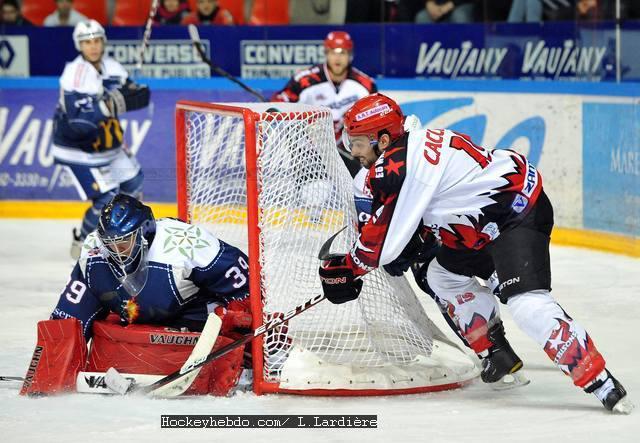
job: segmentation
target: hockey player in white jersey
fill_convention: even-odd
[[[467,337],[462,335],[458,325],[452,317],[447,303],[437,297],[429,285],[427,274],[428,267],[437,254],[441,246],[439,242],[427,227],[420,223],[418,228],[399,256],[389,263],[383,265],[384,271],[393,276],[400,276],[410,269],[414,275],[417,285],[436,302],[445,320],[452,330],[467,347],[481,354],[485,351],[486,342],[476,341],[471,345],[466,339],[476,337],[476,333],[467,328]],[[499,306],[494,302],[496,314],[491,322],[496,325],[493,331],[493,342],[500,342],[500,353],[493,345],[491,356],[483,359],[484,366],[481,377],[484,382],[489,383],[493,389],[502,390],[526,385],[530,382],[520,370],[523,365],[522,361],[513,350],[507,340],[503,328],[499,326]],[[358,222],[360,229],[371,217],[373,199],[368,180],[370,170],[363,167],[354,178],[353,183],[354,200]],[[405,132],[418,131],[422,130],[422,125],[418,117],[414,115],[409,115],[404,118],[403,127]],[[497,287],[497,279],[494,273],[488,280],[482,282],[493,290]],[[497,371],[498,367],[509,367],[508,375],[504,370]],[[502,361],[500,365],[490,364],[498,359]],[[483,329],[486,325],[476,325]]]
[[[292,77],[283,89],[272,96],[271,100],[277,102],[296,102],[313,105],[325,106],[331,109],[334,123],[334,130],[339,152],[351,175],[355,176],[361,167],[341,145],[341,139],[344,113],[359,99],[377,91],[377,87],[373,79],[352,65],[354,44],[349,34],[343,31],[333,31],[326,36],[324,43],[326,62],[322,64],[318,64],[297,73]]]
[[[345,115],[345,145],[369,172],[366,186],[373,197],[372,216],[359,230],[359,237],[347,255],[324,262],[319,271],[325,295],[333,303],[343,303],[357,298],[363,283],[359,277],[398,258],[422,225],[426,226],[443,244],[428,267],[428,284],[447,311],[462,335],[483,360],[483,370],[499,378],[513,369],[512,349],[505,349],[504,333],[494,298],[489,289],[480,285],[475,277],[486,279],[495,271],[500,282],[498,289],[500,301],[506,304],[516,324],[542,347],[552,361],[581,388],[597,397],[608,410],[627,413],[633,408],[622,386],[605,367],[605,361],[585,329],[570,317],[551,296],[549,241],[553,223],[553,209],[543,189],[541,175],[525,156],[510,150],[487,150],[474,144],[467,136],[444,129],[432,129],[404,132],[402,111],[396,102],[381,94],[375,94],[358,101]]]
[[[66,168],[71,174],[82,200],[91,200],[92,205],[85,213],[80,230],[74,230],[71,254],[74,259],[78,258],[83,239],[95,228],[101,210],[119,191],[131,195],[141,195],[143,179],[143,174],[135,157],[123,147],[123,132],[118,118],[122,113],[143,108],[149,104],[150,92],[146,86],[138,85],[128,79],[128,74],[122,65],[113,59],[104,55],[106,39],[104,28],[95,20],[87,20],[76,25],[73,32],[74,45],[81,55],[66,65],[60,80],[61,93],[54,117],[53,145],[52,154],[56,164]]]

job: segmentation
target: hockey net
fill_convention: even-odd
[[[336,149],[331,114],[328,109],[297,104],[275,104],[279,112],[266,112],[271,105],[260,103],[210,104],[191,102],[178,102],[176,116],[179,214],[181,218],[205,226],[221,239],[244,250],[249,256],[251,302],[255,327],[320,293],[318,252],[325,240],[344,226],[349,226],[335,241],[332,250],[346,252],[355,239],[357,230],[352,180]],[[457,387],[476,376],[477,369],[472,360],[449,342],[428,317],[406,279],[390,277],[380,269],[365,276],[362,293],[356,301],[340,305],[324,302],[289,320],[286,325],[253,341],[254,389],[257,393],[270,392],[351,395],[423,392]]]

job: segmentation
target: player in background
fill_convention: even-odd
[[[84,339],[81,344],[75,343],[67,346],[84,347],[93,334],[94,323],[115,312],[121,325],[163,325],[153,330],[138,331],[128,328],[124,331],[133,336],[144,333],[143,346],[132,344],[126,346],[128,354],[113,357],[121,365],[131,359],[128,355],[133,355],[148,373],[154,374],[155,360],[171,349],[161,346],[154,347],[147,337],[149,332],[164,332],[167,327],[177,329],[186,328],[190,331],[201,331],[210,312],[216,312],[223,320],[220,336],[237,338],[234,332],[247,332],[252,325],[249,305],[248,258],[241,250],[220,240],[203,228],[171,218],[155,219],[150,208],[131,196],[118,194],[102,210],[97,229],[85,238],[80,258],[74,267],[49,321],[45,322],[49,334],[38,338],[38,345],[44,347],[44,353],[51,352],[57,342],[71,340],[74,334],[63,333],[62,322],[58,330],[55,324],[68,319],[78,319],[73,324]],[[240,349],[235,366],[240,369],[243,353]],[[92,352],[100,354],[108,351],[92,348]]]
[[[78,258],[83,240],[95,228],[101,209],[119,192],[140,196],[142,191],[143,174],[135,157],[125,149],[122,128],[119,121],[120,114],[149,106],[150,92],[146,86],[138,85],[131,81],[122,65],[113,59],[104,55],[106,36],[103,28],[96,20],[82,21],[74,28],[73,35],[74,44],[80,55],[66,65],[60,80],[61,93],[54,117],[53,146],[52,153],[55,163],[66,168],[72,176],[78,192],[83,200],[91,200],[92,205],[85,213],[80,230],[74,229],[71,254],[74,259]]]
[[[360,164],[341,146],[341,139],[344,113],[359,99],[377,91],[375,81],[352,65],[354,45],[350,35],[343,31],[332,31],[325,37],[324,44],[326,61],[299,72],[292,77],[283,89],[272,96],[271,100],[277,102],[297,102],[312,105],[326,106],[331,109],[334,122],[334,130],[339,153],[353,178],[361,168]]]
[[[325,262],[319,270],[325,296],[335,304],[357,299],[363,283],[359,277],[378,267],[391,263],[399,257],[423,224],[443,243],[427,270],[428,283],[468,343],[483,360],[483,371],[500,377],[513,370],[517,357],[509,347],[505,349],[504,330],[494,298],[489,289],[480,285],[475,277],[486,279],[495,271],[499,280],[498,293],[501,302],[506,304],[516,324],[542,347],[552,361],[581,388],[597,397],[608,410],[629,413],[633,407],[623,387],[605,367],[605,361],[585,329],[568,315],[552,297],[549,243],[553,222],[552,206],[543,189],[541,175],[524,156],[510,150],[487,150],[476,145],[465,135],[442,129],[405,132],[402,111],[396,102],[382,94],[375,94],[358,101],[345,115],[345,146],[369,171],[367,187],[373,197],[372,216],[359,230],[359,237],[348,254]]]

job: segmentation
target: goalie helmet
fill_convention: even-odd
[[[99,221],[97,231],[98,236],[104,247],[107,256],[111,264],[115,264],[119,269],[119,273],[123,273],[122,277],[140,269],[140,264],[144,261],[145,251],[155,235],[156,224],[151,208],[145,205],[133,197],[118,193],[103,209]]]
[[[368,137],[370,141],[377,142],[378,138],[383,132],[387,132],[392,140],[399,138],[405,131],[403,124],[405,119],[402,111],[399,105],[392,99],[380,93],[375,93],[360,99],[345,113],[344,118],[343,145],[350,151],[351,144],[350,139],[351,137],[363,135]]]
[[[339,49],[345,50],[351,52],[353,49],[353,42],[350,36],[347,32],[341,31],[331,31],[326,37],[324,41],[324,45],[326,49],[334,50]]]
[[[79,51],[81,51],[80,46],[80,41],[90,40],[96,38],[102,38],[105,45],[107,40],[105,31],[103,27],[96,20],[90,19],[91,20],[83,21],[79,22],[75,27],[73,33],[73,37],[75,48]]]

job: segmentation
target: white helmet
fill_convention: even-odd
[[[107,40],[105,31],[101,24],[95,20],[91,19],[91,20],[79,22],[75,27],[73,33],[73,38],[76,50],[80,51],[80,42],[96,38],[102,38],[105,44]]]

